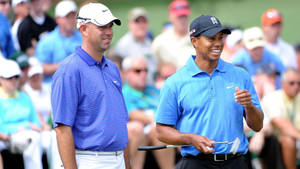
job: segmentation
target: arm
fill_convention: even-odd
[[[44,63],[43,66],[44,75],[53,75],[58,68],[59,67],[59,63],[52,64],[48,63]]]
[[[64,125],[60,124],[55,128],[58,146],[59,151],[61,159],[62,159],[63,165],[65,169],[77,169],[75,157],[75,149],[72,131],[71,127]]]
[[[179,145],[192,145],[200,151],[206,154],[212,153],[215,151],[212,149],[206,148],[209,147],[213,147],[213,141],[207,138],[207,137],[189,133],[182,133],[177,130],[173,128],[173,126],[156,123],[156,128],[157,136],[159,140],[168,144]]]
[[[131,169],[129,157],[129,146],[127,145],[126,149],[124,151],[124,158],[126,169]]]
[[[248,126],[252,129],[257,132],[261,130],[263,126],[263,120],[264,116],[261,110],[254,106],[251,101],[251,94],[247,91],[249,90],[241,90],[238,88],[236,88],[236,93],[234,94],[236,102],[237,102],[245,107],[246,115],[246,121]]]
[[[292,137],[298,140],[300,140],[300,130],[299,130],[296,128],[295,127],[289,120],[283,117],[276,117],[274,118],[273,118],[271,122],[278,128],[283,135],[291,136]]]
[[[130,120],[135,120],[143,123],[144,124],[148,124],[153,122],[154,120],[154,116],[152,116],[145,114],[143,110],[135,110],[131,111],[131,112],[129,116]]]
[[[10,137],[10,135],[2,133],[0,133],[0,140],[3,141],[9,141]]]

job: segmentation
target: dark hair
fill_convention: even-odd
[[[294,47],[295,51],[300,51],[300,43],[296,43]]]

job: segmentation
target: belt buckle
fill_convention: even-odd
[[[220,162],[228,160],[227,159],[227,154],[224,154],[224,159],[217,159],[217,154],[214,154],[214,161],[216,162]]]

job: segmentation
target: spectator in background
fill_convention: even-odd
[[[10,136],[6,134],[0,133],[0,141],[4,142],[8,142],[10,138]],[[0,169],[4,169],[3,166],[3,161],[1,153],[0,154]]]
[[[265,36],[266,45],[265,46],[268,50],[279,56],[281,60],[286,67],[291,67],[298,68],[296,55],[294,50],[292,46],[280,38],[280,35],[282,31],[282,26],[283,20],[282,16],[278,10],[274,9],[268,9],[268,10],[264,12],[261,18],[261,22],[263,31]]]
[[[156,69],[156,63],[155,58],[151,50],[152,39],[148,36],[149,24],[147,13],[145,9],[141,7],[136,7],[132,9],[131,10],[128,15],[128,22],[129,32],[126,33],[117,43],[114,50],[116,55],[120,56],[123,58],[130,56],[143,56],[146,58],[149,65],[148,81],[151,83],[154,81],[153,76]]]
[[[145,152],[137,151],[137,145],[163,145],[156,137],[154,122],[154,118],[156,109],[158,104],[159,94],[159,90],[152,86],[147,85],[147,79],[148,65],[146,60],[142,57],[129,56],[124,59],[122,65],[124,73],[125,81],[126,82],[123,87],[123,93],[126,105],[129,115],[130,122],[128,123],[128,127],[130,150],[131,155],[132,159],[132,167],[138,169],[142,169],[144,164],[144,160]],[[175,161],[175,153],[174,149],[164,149],[166,150],[155,151],[153,152],[160,169],[174,169]],[[132,128],[132,122],[135,125]]]
[[[298,71],[300,67],[300,43],[299,43],[297,44],[296,44],[294,48],[296,53],[297,60],[298,66]]]
[[[21,68],[22,74],[20,75],[20,79],[18,88],[19,90],[23,90],[23,87],[26,82],[27,82],[28,78],[28,71],[30,66],[29,63],[28,57],[24,52],[18,51],[20,52],[16,52],[9,58],[17,62],[20,68]]]
[[[29,8],[27,0],[12,0],[12,7],[16,18],[11,30],[15,49],[17,50],[15,51],[21,51],[18,39],[17,34],[20,24],[23,20],[28,14],[29,12]]]
[[[71,54],[75,49],[75,47],[80,45],[82,40],[80,34],[76,29],[76,15],[77,7],[74,1],[70,0],[63,0],[58,3],[55,8],[55,19],[58,26],[54,30],[49,33],[38,42],[35,53],[35,57],[42,63],[45,77],[44,78],[44,82],[50,84],[52,80],[52,76],[57,69],[61,61]]]
[[[169,77],[176,72],[176,66],[174,64],[170,63],[161,63],[158,67],[157,73],[155,79],[155,87],[160,90],[161,89],[163,85],[165,80]]]
[[[245,47],[245,49],[242,49],[238,51],[234,54],[234,59],[232,63],[236,65],[240,65],[246,68],[252,78],[256,73],[258,68],[266,64],[271,64],[274,68],[275,66],[276,71],[281,73],[283,72],[285,68],[279,57],[275,55],[265,48],[265,42],[262,30],[258,27],[253,27],[245,30],[244,31],[242,40]],[[276,84],[276,88],[280,88],[280,78],[281,77],[277,76]]]
[[[257,70],[255,75],[252,80],[253,80],[254,85],[258,96],[261,99],[267,94],[271,92],[276,90],[276,79],[279,75],[280,77],[280,72],[278,72],[273,64],[263,64],[265,65],[261,65]]]
[[[13,135],[18,135],[17,140],[23,140],[24,138],[31,139],[31,141],[28,146],[25,147],[23,154],[25,169],[42,169],[41,157],[40,140],[40,134],[38,133],[41,129],[40,128],[40,123],[30,98],[24,93],[17,90],[19,82],[19,78],[21,74],[21,70],[16,62],[11,60],[7,60],[2,62],[1,61],[0,72],[0,120],[0,132],[7,135],[8,134],[12,136],[9,140],[12,147],[13,145],[12,139]],[[0,150],[10,147],[6,144],[0,141]]]
[[[296,153],[297,151],[296,144],[300,139],[300,97],[299,93],[300,87],[300,75],[299,71],[293,68],[288,68],[282,75],[281,82],[282,90],[278,90],[269,94],[263,98],[262,102],[262,106],[264,111],[271,121],[276,131],[275,132],[279,138],[281,144],[281,148],[283,159],[286,169],[296,169]]]
[[[188,24],[188,20],[190,15],[190,9],[188,1],[184,0],[173,0],[169,6],[169,21],[173,26],[169,29],[163,32],[155,38],[152,44],[152,50],[157,59],[156,59],[159,65],[161,61],[162,62],[169,62],[174,64],[178,68],[182,67],[186,62],[192,53],[195,53],[192,45],[189,38]]]
[[[13,53],[15,49],[14,48],[13,41],[11,33],[11,26],[10,22],[7,17],[8,14],[10,10],[10,0],[0,0],[0,50],[5,58],[9,58],[12,53]]]
[[[233,29],[231,32],[231,34],[227,35],[225,39],[225,42],[222,54],[221,53],[221,58],[225,61],[229,63],[232,63],[234,53],[243,47],[242,42],[242,38],[243,32],[239,29]]]
[[[49,16],[45,13],[47,12],[42,9],[43,3],[42,5],[43,0],[31,0],[29,3],[29,15],[26,17],[24,19],[21,23],[19,27],[17,35],[21,50],[22,51],[28,55],[29,57],[34,56],[35,48],[38,41],[49,32],[53,30],[55,28],[56,24],[54,20]]]
[[[24,85],[24,91],[29,95],[33,102],[36,111],[42,126],[41,136],[42,146],[47,155],[49,166],[53,169],[61,168],[60,167],[62,163],[60,158],[56,141],[56,135],[54,130],[52,130],[51,123],[51,107],[50,94],[50,90],[47,85],[46,86],[43,82],[43,70],[42,66],[37,64],[30,67],[28,73],[28,81],[29,82]]]

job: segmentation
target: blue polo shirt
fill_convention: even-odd
[[[115,64],[103,56],[102,63],[96,61],[80,47],[77,47],[75,53],[69,56],[61,62],[61,64],[53,77],[51,99],[53,114],[53,124],[55,128],[59,124],[63,124],[72,127],[73,136],[74,138],[75,148],[80,150],[101,151],[113,151],[124,150],[128,142],[127,128],[126,124],[128,121],[128,115],[122,92],[122,84],[119,71]]]
[[[76,47],[80,45],[82,41],[81,35],[76,29],[74,32],[72,36],[68,37],[65,36],[60,33],[60,28],[57,26],[54,30],[49,33],[38,42],[35,52],[35,56],[40,62],[44,64],[45,63],[53,64],[61,62],[64,59],[68,56],[72,54]],[[52,80],[52,75],[48,75],[50,76],[44,76],[44,82],[50,83]]]
[[[211,75],[199,68],[194,61],[195,56],[192,56],[184,67],[166,80],[160,94],[160,100],[156,116],[156,122],[161,124],[172,125],[181,132],[186,133],[192,133],[208,137],[210,139],[216,141],[234,141],[237,136],[241,142],[237,152],[245,154],[248,150],[248,142],[243,130],[243,118],[245,115],[245,110],[243,106],[236,102],[234,97],[235,87],[239,87],[241,89],[246,89],[252,94],[252,103],[257,107],[261,109],[260,103],[249,75],[245,70],[227,63],[220,59],[216,68]],[[215,144],[215,154],[230,154],[231,145],[221,144]],[[196,155],[200,152],[193,146],[181,147],[181,154],[184,156],[189,155]]]
[[[240,65],[245,67],[251,76],[254,76],[256,73],[258,68],[259,68],[266,64],[272,64],[279,73],[283,73],[283,72],[285,69],[285,67],[279,57],[271,52],[265,48],[264,47],[262,59],[261,60],[257,62],[253,62],[253,61],[249,53],[244,49],[242,49],[238,51],[234,54],[234,59],[232,63],[236,65]],[[277,76],[276,83],[276,88],[281,88],[280,81],[280,76]]]

